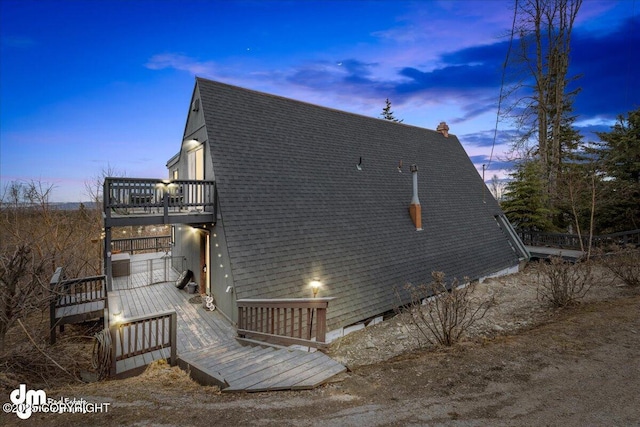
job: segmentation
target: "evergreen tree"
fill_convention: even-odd
[[[601,178],[602,196],[599,205],[598,216],[598,226],[601,232],[625,231],[640,228],[640,108],[628,113],[628,117],[619,116],[616,124],[612,127],[610,132],[598,132],[597,134],[601,141],[595,144],[590,153],[595,157]]]
[[[529,231],[554,231],[554,226],[550,219],[551,215],[550,205],[541,172],[543,166],[538,159],[532,159],[520,163],[511,175],[513,179],[506,185],[506,193],[501,205],[509,221],[517,228]]]
[[[403,122],[403,120],[399,120],[395,117],[393,112],[391,109],[391,103],[388,97],[385,101],[385,106],[382,111],[380,117],[386,120],[401,123]]]

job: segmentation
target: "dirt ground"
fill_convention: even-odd
[[[48,397],[84,399],[90,403],[110,403],[107,413],[67,414],[34,414],[26,421],[19,420],[15,414],[0,414],[0,425],[61,426],[74,424],[98,426],[243,426],[247,425],[336,426],[416,426],[421,425],[482,426],[543,426],[640,425],[640,291],[601,278],[581,304],[562,310],[543,306],[537,299],[533,272],[529,269],[519,274],[489,280],[478,286],[477,295],[482,298],[493,297],[497,303],[471,331],[467,339],[452,348],[418,348],[409,330],[395,318],[346,336],[333,344],[329,354],[349,366],[349,372],[338,377],[334,382],[310,391],[245,394],[226,394],[213,387],[203,387],[193,382],[179,369],[160,364],[151,367],[141,376],[124,380],[53,387],[46,390]]]

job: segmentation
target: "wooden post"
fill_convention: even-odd
[[[164,220],[164,224],[168,224],[169,223],[168,219],[169,211],[169,195],[167,190],[166,192],[166,187],[165,185],[165,190],[163,193],[163,206]]]
[[[55,271],[50,281],[50,287],[49,285],[50,293],[50,344],[54,345],[56,341],[56,320],[55,316],[56,310],[56,306],[59,298],[58,293],[58,285],[62,278],[63,274],[63,267],[58,267]]]
[[[175,366],[177,363],[177,314],[175,311],[171,314],[170,329],[171,355],[171,359],[170,362],[171,366]]]
[[[117,375],[117,332],[118,326],[117,322],[114,322],[109,325],[109,332],[111,339],[111,364],[109,372],[111,377]]]
[[[327,307],[323,308],[317,308],[316,335],[316,341],[320,343],[326,343],[326,325]],[[328,307],[328,302],[327,305]]]
[[[111,253],[111,227],[105,227],[104,254],[104,272],[107,278],[107,283],[106,283],[108,292],[113,290],[112,285],[112,276]]]

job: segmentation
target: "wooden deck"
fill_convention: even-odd
[[[544,259],[552,257],[561,257],[567,261],[574,262],[583,258],[587,253],[577,250],[556,248],[550,247],[530,246],[526,246],[530,253],[532,259]]]
[[[192,303],[198,296],[176,288],[173,282],[145,285],[148,273],[132,268],[130,277],[113,278],[113,290],[108,294],[109,322],[114,322],[114,316],[129,318],[175,309],[177,316],[177,339],[178,365],[188,372],[197,381],[203,384],[220,386],[225,392],[283,390],[312,388],[324,383],[337,374],[346,371],[345,367],[320,352],[309,352],[284,348],[277,348],[262,346],[243,346],[238,341],[235,327],[219,312],[206,310],[201,303]],[[119,374],[127,370],[140,368],[155,359],[169,357],[166,349],[128,361],[126,365],[122,362],[117,369]],[[134,261],[162,255],[146,254],[132,256],[132,267]],[[174,271],[171,280],[177,278],[178,273]]]

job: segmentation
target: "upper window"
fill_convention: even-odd
[[[188,152],[188,175],[187,179],[194,180],[204,180],[204,148],[202,144],[200,146]]]

